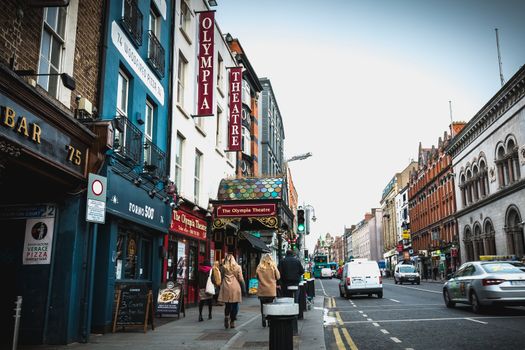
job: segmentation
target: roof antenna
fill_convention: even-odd
[[[498,28],[495,28],[496,37],[497,49],[498,56],[499,70],[500,78],[501,82],[501,86],[503,86],[505,84],[505,80],[503,76],[502,69],[502,62],[501,58],[499,41]]]

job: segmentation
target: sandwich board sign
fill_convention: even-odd
[[[86,221],[89,222],[105,224],[106,204],[106,200],[107,178],[105,177],[90,173],[88,180],[87,196],[86,213]]]

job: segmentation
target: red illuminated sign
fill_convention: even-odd
[[[200,12],[199,33],[199,43],[198,66],[198,75],[197,79],[198,91],[198,95],[197,116],[213,116],[213,96],[214,78],[213,74],[214,60],[214,12]]]
[[[221,205],[216,208],[216,217],[246,217],[269,216],[276,216],[276,204],[248,204],[240,205],[232,204],[230,205]]]
[[[183,211],[179,210],[173,210],[170,228],[171,231],[189,236],[200,239],[206,239],[207,224],[205,220],[203,220]]]
[[[242,151],[241,140],[241,116],[242,106],[241,97],[242,67],[234,67],[229,69],[229,81],[230,91],[229,102],[230,108],[228,134],[229,134],[228,151]]]

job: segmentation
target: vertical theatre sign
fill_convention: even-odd
[[[197,80],[198,90],[198,100],[197,113],[194,117],[213,116],[213,90],[214,80],[213,72],[214,60],[213,56],[214,52],[214,11],[206,11],[204,12],[200,12],[199,31],[198,74]]]
[[[241,151],[241,114],[242,108],[241,95],[242,67],[232,67],[229,71],[229,89],[230,93],[229,100],[230,109],[228,135],[229,133],[228,151]]]

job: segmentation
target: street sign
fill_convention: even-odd
[[[88,180],[87,196],[86,213],[86,221],[89,222],[105,224],[106,204],[106,198],[107,178],[105,177],[90,173]]]

